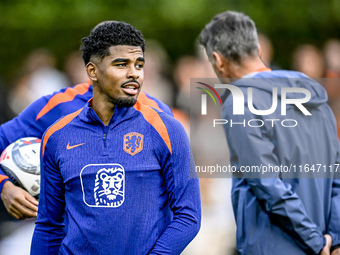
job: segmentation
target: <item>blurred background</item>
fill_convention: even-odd
[[[116,20],[128,22],[141,31],[147,40],[144,91],[160,99],[172,107],[175,117],[181,121],[190,135],[190,115],[189,106],[190,78],[216,78],[202,50],[197,44],[197,37],[202,29],[216,14],[228,10],[241,11],[250,16],[256,23],[260,36],[264,62],[273,69],[292,69],[301,71],[314,78],[340,78],[340,0],[313,1],[309,0],[283,0],[279,1],[265,0],[246,1],[234,0],[225,1],[217,0],[117,0],[113,1],[67,0],[0,0],[0,124],[17,115],[31,102],[37,98],[66,86],[72,86],[87,80],[79,48],[81,38],[86,37],[95,25],[104,20]],[[201,178],[203,214],[202,228],[198,236],[189,246],[183,254],[197,254],[214,255],[234,253],[235,227],[230,201],[230,179],[216,178]],[[34,220],[15,222],[3,209],[1,213],[0,238],[0,255],[27,254]],[[329,103],[339,121],[340,119],[340,84],[338,79],[327,79],[323,84],[329,95]],[[204,153],[200,152],[206,143],[211,145],[211,141],[203,142],[200,148],[193,148],[196,162],[205,163]],[[204,125],[200,125],[196,132],[204,132]]]
[[[122,20],[132,24],[143,32],[146,38],[154,39],[161,43],[167,51],[170,63],[175,63],[177,59],[184,55],[196,53],[193,46],[199,32],[210,19],[218,13],[227,10],[243,11],[255,21],[259,30],[265,33],[270,39],[275,47],[275,61],[284,68],[290,67],[292,63],[292,51],[298,44],[309,43],[322,48],[327,39],[340,36],[340,0],[327,0],[319,1],[301,0],[297,1],[291,0],[272,1],[268,0],[244,1],[232,0],[228,1],[212,0],[146,0],[142,1],[134,0],[97,1],[83,0],[0,0],[0,7],[1,16],[0,21],[1,36],[0,41],[1,73],[7,81],[15,75],[29,53],[36,48],[48,48],[56,55],[58,68],[64,68],[63,64],[67,58],[69,53],[79,48],[80,39],[89,34],[90,29],[103,20]]]

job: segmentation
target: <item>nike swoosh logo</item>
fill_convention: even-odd
[[[68,142],[66,149],[67,147],[67,150],[69,150],[77,147],[86,144],[84,143],[78,144],[70,146]]]

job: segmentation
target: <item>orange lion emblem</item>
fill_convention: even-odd
[[[132,132],[125,135],[124,136],[124,143],[123,147],[124,151],[133,156],[142,151],[143,149],[143,142],[144,136],[141,134],[136,132]]]

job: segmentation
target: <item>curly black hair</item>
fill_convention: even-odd
[[[102,59],[110,54],[109,49],[112,46],[120,45],[139,46],[142,48],[143,52],[145,51],[145,41],[143,36],[141,32],[129,24],[124,22],[110,21],[105,21],[100,23],[95,27],[91,31],[89,36],[82,38],[80,50],[84,53],[82,55],[85,65],[90,61],[91,56],[97,56]]]

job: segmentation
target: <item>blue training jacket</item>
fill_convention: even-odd
[[[327,104],[327,94],[320,84],[301,73],[290,71],[272,71],[257,73],[251,78],[244,78],[232,83],[242,90],[247,99],[248,87],[253,89],[253,109],[262,110],[270,109],[272,105],[272,87],[278,87],[278,109],[270,115],[255,115],[249,110],[246,98],[244,115],[233,115],[233,97],[229,94],[224,103],[222,113],[223,118],[234,121],[234,125],[224,125],[230,152],[231,164],[237,167],[238,171],[233,178],[232,189],[232,200],[237,228],[237,249],[240,254],[249,255],[255,255],[318,254],[324,246],[325,242],[323,235],[327,233],[332,236],[334,246],[340,244],[340,183],[339,174],[340,152],[334,115]],[[286,115],[281,115],[281,104],[282,88],[304,88],[311,92],[311,99],[302,105],[313,115],[309,116],[303,114],[299,109],[292,104],[288,104]],[[272,170],[266,173],[260,172],[240,172],[247,168]],[[287,93],[287,99],[303,98],[300,93]],[[273,171],[275,166],[277,171]]]
[[[10,144],[20,138],[27,137],[36,137],[41,138],[47,128],[60,118],[76,111],[83,107],[88,100],[92,97],[92,86],[89,79],[89,82],[76,85],[73,87],[68,87],[49,95],[42,97],[31,104],[21,113],[16,117],[0,126],[0,153]],[[142,92],[139,93],[138,101],[169,114],[171,116],[173,116],[171,109],[164,103]],[[9,178],[0,170],[0,194],[4,183]]]
[[[91,107],[89,101],[84,108],[59,120],[45,132],[42,142],[42,150],[41,189],[38,216],[31,246],[31,255],[50,254],[104,254],[179,254],[197,234],[200,226],[200,200],[198,179],[190,177],[190,169],[194,169],[194,164],[191,156],[189,140],[183,127],[178,121],[166,114],[139,102],[133,107],[116,107],[108,126],[104,125]],[[63,220],[64,211],[67,215]]]

